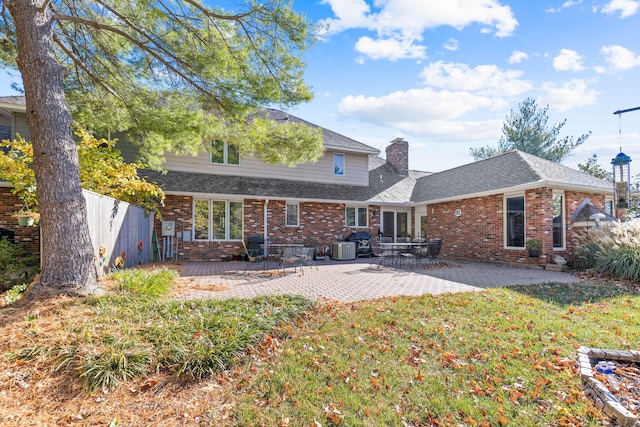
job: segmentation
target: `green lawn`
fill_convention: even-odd
[[[235,405],[230,419],[239,426],[544,426],[571,426],[602,425],[604,419],[582,392],[575,359],[579,346],[620,349],[638,349],[640,329],[640,292],[636,286],[603,282],[525,286],[479,292],[396,298],[349,304],[322,303],[318,305],[302,297],[290,296],[220,301],[177,301],[161,296],[176,275],[163,270],[147,275],[132,271],[115,277],[115,292],[99,298],[63,300],[45,311],[27,308],[8,311],[0,342],[0,358],[10,366],[55,372],[87,390],[134,387],[149,376],[165,373],[195,385],[224,369],[233,368],[221,381],[235,381],[226,392]],[[215,406],[198,408],[201,417],[215,419]]]
[[[323,308],[297,326],[277,357],[258,370],[236,411],[237,425],[346,426],[515,425],[519,426],[578,425],[602,425],[599,415],[583,395],[575,361],[577,348],[581,346],[624,349],[638,349],[640,296],[636,287],[610,284],[551,284],[498,289],[483,292],[391,299]]]

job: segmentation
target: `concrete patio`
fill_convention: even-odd
[[[379,258],[360,258],[352,261],[318,260],[315,266],[294,267],[289,265],[284,271],[274,262],[266,267],[261,263],[249,263],[241,261],[223,262],[189,262],[181,265],[183,285],[180,297],[185,299],[204,298],[249,298],[261,295],[286,294],[299,294],[314,299],[330,299],[346,302],[375,299],[392,296],[433,294],[478,291],[489,288],[550,282],[572,283],[579,280],[569,273],[519,266],[510,266],[494,263],[484,263],[459,260],[440,260],[438,264],[426,264],[422,266],[403,266],[399,268],[378,265]]]

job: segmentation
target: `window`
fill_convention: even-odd
[[[564,198],[562,193],[554,193],[552,197],[553,222],[553,248],[564,248],[564,215],[563,202]]]
[[[605,201],[605,213],[609,215],[615,216],[615,215],[613,207],[613,199],[608,199],[608,197]]]
[[[225,141],[217,140],[211,143],[211,163],[220,164],[239,165],[239,148],[237,144],[231,143]]]
[[[194,240],[241,240],[243,236],[243,202],[218,200],[204,200],[200,199],[194,201]]]
[[[422,216],[420,216],[420,235],[417,237],[426,238],[427,236],[427,223],[428,217],[424,215]]]
[[[286,226],[299,226],[299,205],[296,203],[286,203]]]
[[[344,170],[345,164],[344,154],[340,154],[336,153],[334,155],[334,175],[344,175]]]
[[[506,206],[505,230],[506,242],[506,247],[524,248],[525,240],[525,210],[524,212],[525,205],[524,196],[519,196],[515,197],[507,197],[505,202]]]
[[[351,227],[367,227],[368,211],[367,207],[346,207],[345,217],[346,219],[346,226]]]

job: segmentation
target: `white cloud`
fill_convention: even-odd
[[[633,15],[637,13],[640,8],[640,1],[634,0],[611,0],[607,5],[602,8],[602,13],[612,14],[620,12],[620,18],[625,18]]]
[[[609,63],[614,71],[619,70],[627,70],[640,65],[640,57],[630,50],[618,45],[604,46],[600,51],[605,56],[605,60]]]
[[[423,69],[421,76],[427,85],[458,91],[469,91],[492,97],[501,96],[511,97],[520,95],[532,89],[532,85],[529,81],[521,79],[523,72],[515,70],[502,70],[494,65],[482,65],[472,68],[466,64],[452,63],[445,63],[440,61],[428,65]]]
[[[458,39],[450,38],[443,44],[443,46],[446,50],[453,51],[457,51],[459,47]]]
[[[553,60],[553,66],[555,70],[560,71],[580,71],[586,69],[582,64],[582,58],[576,51],[567,49],[561,49],[560,54],[556,56]]]
[[[497,104],[493,98],[485,96],[479,96],[466,92],[438,91],[431,88],[423,88],[396,92],[380,97],[358,95],[356,96],[351,95],[343,98],[338,105],[338,111],[342,116],[380,125],[393,126],[404,128],[411,123],[436,120],[449,120],[458,118],[469,112],[482,108],[492,108]]]
[[[563,9],[571,7],[575,5],[578,5],[582,3],[582,0],[569,0],[564,2],[560,8],[550,8],[546,10],[546,12],[553,13],[561,12],[562,10]]]
[[[431,0],[427,2],[420,0],[374,0],[372,5],[363,0],[324,0],[324,3],[330,5],[335,16],[319,22],[328,25],[328,34],[333,34],[350,29],[365,29],[375,33],[378,40],[374,41],[372,37],[362,38],[358,41],[362,53],[376,59],[387,58],[393,60],[400,58],[415,58],[421,47],[417,43],[422,41],[422,34],[425,30],[443,26],[450,26],[460,30],[469,25],[476,23],[483,25],[481,32],[485,33],[490,32],[499,37],[511,36],[518,24],[510,7],[502,4],[497,0],[459,0],[455,2],[448,0]],[[388,50],[390,39],[403,49],[401,55],[389,54]]]
[[[509,64],[515,64],[520,63],[524,60],[529,58],[528,54],[524,52],[516,50],[512,52],[512,53],[508,60]]]
[[[586,82],[581,79],[575,79],[570,81],[559,84],[553,83],[545,83],[542,87],[541,105],[549,105],[550,109],[562,112],[575,108],[596,104],[599,92],[588,88]]]
[[[394,38],[379,39],[375,40],[369,37],[361,37],[357,42],[355,46],[356,51],[372,59],[387,59],[393,61],[400,59],[422,59],[426,58],[425,52],[426,48],[423,46],[415,45],[411,40]]]

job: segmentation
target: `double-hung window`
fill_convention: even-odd
[[[525,200],[524,196],[517,196],[515,197],[509,197],[505,198],[505,203],[506,207],[505,212],[505,242],[507,247],[520,248],[525,248]]]
[[[295,227],[299,226],[299,204],[292,202],[287,202],[286,207],[286,226]]]
[[[368,209],[365,207],[346,207],[345,214],[346,226],[351,227],[367,227]]]
[[[552,218],[553,230],[553,249],[559,249],[564,248],[565,244],[564,233],[565,228],[564,209],[564,194],[561,192],[554,192],[552,198],[553,220]]]
[[[239,165],[240,156],[239,153],[239,148],[237,144],[226,142],[228,141],[216,140],[211,143],[211,163],[218,164],[235,165]]]
[[[334,153],[334,165],[333,163],[334,169],[334,175],[339,175],[341,176],[345,174],[345,158],[344,154],[336,153]]]
[[[194,202],[194,239],[202,241],[231,240],[241,240],[243,236],[243,203],[239,201],[196,199]]]

